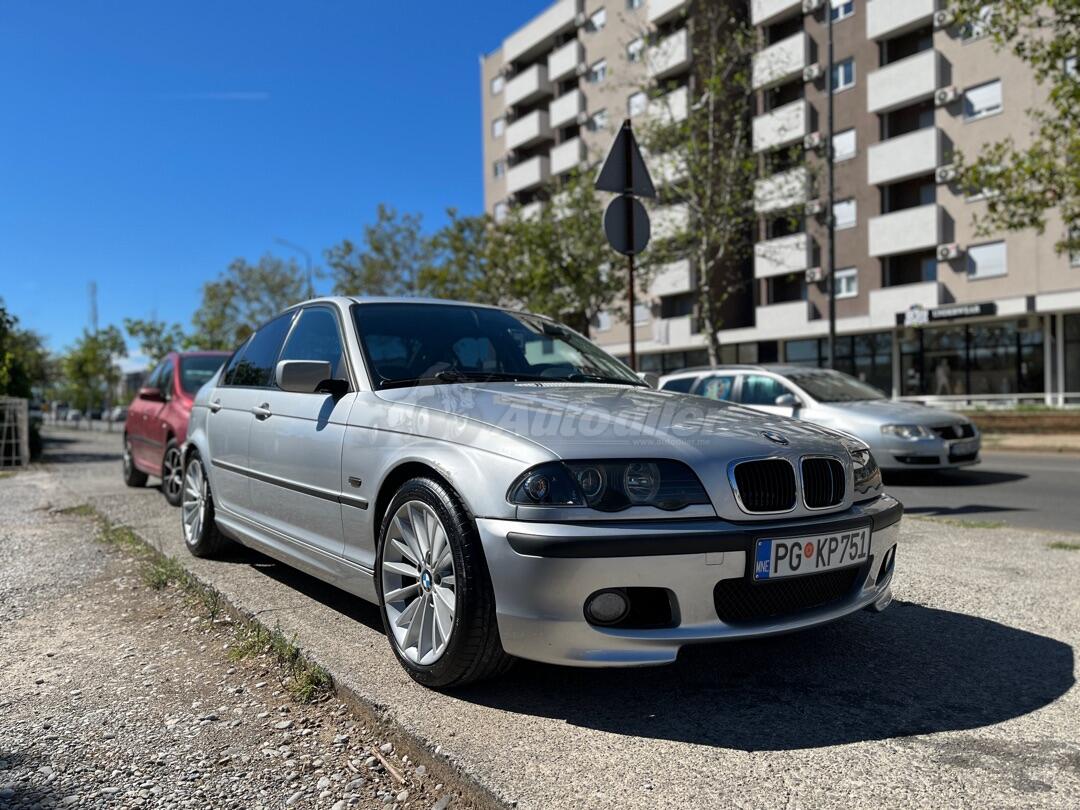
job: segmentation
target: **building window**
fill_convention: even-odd
[[[497,178],[505,175],[506,171],[506,162],[503,160],[498,160],[493,163],[493,176]]]
[[[509,213],[509,208],[507,202],[499,202],[494,205],[493,212],[493,218],[498,223],[504,222]]]
[[[648,101],[647,95],[644,91],[640,91],[633,94],[628,97],[627,105],[628,115],[632,117],[641,114],[646,110]]]
[[[602,109],[593,114],[589,120],[588,126],[589,130],[594,132],[603,130],[607,128],[608,120],[606,109]]]
[[[505,118],[500,117],[493,120],[491,129],[493,138],[497,138],[502,137],[505,131]]]
[[[848,58],[834,65],[832,73],[832,89],[833,93],[841,92],[854,86],[855,82],[855,66],[853,58]]]
[[[600,332],[611,330],[612,322],[611,314],[606,311],[600,311],[595,316],[591,324],[593,331]]]
[[[499,95],[503,91],[505,84],[505,79],[501,74],[492,78],[490,82],[490,89],[491,95]]]
[[[831,18],[835,21],[844,19],[853,16],[855,3],[854,0],[831,0]]]
[[[628,62],[636,63],[641,61],[643,56],[645,44],[643,39],[639,37],[628,44],[626,49]]]
[[[1080,267],[1080,250],[1070,251],[1070,267]],[[1080,239],[1080,227],[1072,227],[1070,231],[1069,235],[1072,240]]]
[[[629,10],[636,10],[644,6],[644,0],[626,0],[626,8]]]
[[[990,82],[967,89],[964,94],[964,117],[966,121],[972,121],[1002,112],[1002,86],[1000,80],[995,80]]]
[[[836,270],[834,278],[835,284],[835,296],[837,299],[844,298],[850,298],[858,296],[858,280],[856,268],[843,268],[845,269]]]
[[[586,26],[587,31],[594,33],[603,29],[606,25],[606,8],[600,8],[590,16]]]
[[[649,322],[651,314],[648,305],[640,304],[635,304],[634,311],[634,325],[641,325]]]
[[[854,158],[856,154],[856,131],[852,128],[836,133],[833,137],[832,147],[833,155],[833,163],[839,163]]]
[[[601,83],[606,77],[606,59],[601,59],[593,64],[589,69],[587,78],[590,83]]]
[[[833,208],[833,217],[836,231],[855,227],[857,219],[856,202],[854,199],[848,199],[835,202]]]
[[[1007,274],[1006,245],[1004,241],[998,241],[975,246],[970,246],[967,251],[967,273],[969,278],[978,279],[1004,276]]]

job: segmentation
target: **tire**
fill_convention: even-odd
[[[125,484],[129,487],[138,488],[144,487],[147,483],[148,475],[140,470],[135,466],[130,438],[125,433],[123,440],[122,460],[123,466],[123,476]]]
[[[422,477],[407,481],[392,498],[382,521],[376,565],[376,582],[384,628],[394,654],[412,679],[425,686],[438,689],[457,687],[503,673],[514,660],[503,651],[497,628],[494,596],[476,527],[456,496],[440,482]],[[432,550],[440,559],[430,560]]]
[[[216,526],[212,493],[201,459],[196,451],[190,455],[184,467],[181,507],[181,524],[185,545],[193,556],[203,558],[213,558],[221,555],[232,544]]]
[[[174,507],[181,505],[185,471],[180,447],[174,438],[169,438],[165,448],[162,464],[162,482],[161,489],[167,502]]]

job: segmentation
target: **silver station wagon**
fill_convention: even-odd
[[[547,318],[491,307],[446,302],[340,298],[317,299],[289,309],[257,330],[197,394],[184,450],[183,534],[196,556],[212,556],[235,540],[378,605],[393,652],[414,680],[442,689],[500,673],[515,657],[574,666],[639,666],[672,662],[685,644],[771,635],[822,624],[864,608],[882,610],[888,605],[902,505],[882,491],[880,472],[865,442],[825,428],[702,398],[653,390],[622,364],[570,329]]]

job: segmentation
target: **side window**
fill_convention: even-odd
[[[150,388],[157,388],[159,385],[159,381],[164,364],[163,360],[152,370],[146,378],[143,384],[143,387]]]
[[[337,319],[332,311],[324,307],[313,307],[304,310],[296,326],[291,333],[279,360],[310,360],[330,362],[333,377],[337,379],[347,379],[344,356]]]
[[[688,393],[696,379],[693,377],[683,377],[665,382],[661,390],[670,391],[680,393]]]
[[[226,386],[234,384],[235,370],[242,358],[247,344],[250,340],[250,338],[235,350],[234,354],[227,360],[227,365],[221,377],[220,385]]]
[[[695,392],[697,394],[713,400],[730,401],[733,393],[735,377],[730,375],[709,375],[701,380]]]
[[[770,406],[774,405],[777,397],[790,392],[782,383],[770,377],[754,375],[744,376],[740,399],[743,404],[752,405]]]
[[[161,369],[156,381],[156,385],[162,393],[166,399],[171,399],[173,392],[174,365],[172,360],[168,360],[164,364]]]
[[[229,371],[231,378],[228,383],[236,386],[255,387],[270,387],[273,383],[273,369],[292,320],[294,313],[290,312],[275,319],[255,333],[240,353],[238,362]]]

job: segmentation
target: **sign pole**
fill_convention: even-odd
[[[636,325],[635,310],[634,253],[629,253],[628,258],[628,303],[629,311],[628,315],[629,329],[629,363],[631,370],[637,372],[636,353]],[[630,195],[633,190],[633,155],[630,149],[626,149],[625,154],[626,185],[623,195]],[[627,244],[634,245],[634,216],[627,216]],[[632,134],[631,120],[627,118],[624,122],[624,128]]]

